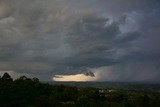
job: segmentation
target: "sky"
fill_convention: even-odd
[[[30,77],[37,77],[43,81],[112,81],[135,82],[160,82],[160,14],[160,0],[0,0],[0,76],[5,72],[9,72],[14,79],[22,75],[26,75]]]

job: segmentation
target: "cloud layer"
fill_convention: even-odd
[[[160,47],[160,14],[160,2],[157,0],[129,0],[121,0],[117,1],[109,0],[88,0],[84,1],[80,0],[30,0],[16,0],[12,1],[8,0],[1,0],[0,3],[0,71],[13,71],[17,73],[21,73],[35,75],[40,75],[44,80],[48,80],[55,75],[75,75],[89,72],[93,72],[99,76],[96,80],[123,81],[151,81],[160,82],[158,78],[160,75]]]

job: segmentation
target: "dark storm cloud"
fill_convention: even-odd
[[[140,80],[137,75],[139,71],[145,78],[146,73],[151,73],[153,68],[156,73],[151,77],[146,79],[154,80],[158,81],[156,76],[160,75],[158,66],[160,62],[159,58],[160,52],[159,33],[160,35],[160,7],[159,9],[160,2],[157,0],[120,0],[116,1],[110,0],[88,0],[84,1],[80,0],[38,0],[16,0],[12,1],[8,0],[1,0],[0,3],[0,71],[11,70],[20,73],[36,74],[45,75],[43,79],[47,79],[47,74],[50,79],[50,75],[63,74],[72,74],[85,73],[92,74],[90,69],[98,69],[104,67],[112,66],[115,67],[112,71],[114,75],[118,75],[116,79],[119,80]],[[142,70],[146,65],[148,70]],[[132,75],[134,75],[132,79],[128,78]],[[106,80],[103,76],[100,80]],[[125,79],[121,76],[124,75]],[[131,70],[130,72],[128,66]]]
[[[72,65],[78,64],[78,66],[87,66],[98,67],[104,65],[108,65],[113,64],[119,60],[124,55],[129,53],[125,53],[125,48],[128,48],[130,43],[130,41],[134,40],[139,34],[135,32],[131,32],[123,34],[120,32],[119,28],[120,22],[113,22],[109,24],[106,23],[108,23],[107,21],[108,19],[104,17],[101,17],[93,15],[87,15],[77,21],[76,22],[71,28],[72,28],[69,33],[67,38],[69,39],[69,42],[71,45],[72,50],[74,50],[74,56],[72,56],[74,60],[76,59],[77,60],[72,63],[75,63]],[[124,50],[122,53],[123,54],[119,53]],[[118,36],[121,35],[121,37]],[[121,48],[120,46],[121,44]]]

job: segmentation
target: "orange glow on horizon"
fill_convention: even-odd
[[[78,81],[76,82],[81,81],[94,81],[95,79],[95,77],[85,76],[87,75],[81,74],[77,74],[75,75],[55,75],[55,77],[53,77],[53,80],[56,81]]]

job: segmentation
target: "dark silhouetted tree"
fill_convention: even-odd
[[[22,76],[18,79],[21,80],[26,80],[28,78],[26,76]]]
[[[13,81],[13,79],[11,77],[8,73],[4,73],[3,77],[2,75],[2,80],[7,81]]]
[[[33,78],[32,79],[33,82],[39,83],[39,79],[35,77]]]

